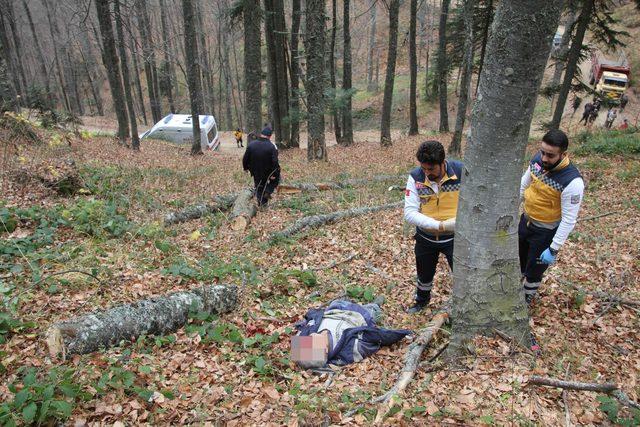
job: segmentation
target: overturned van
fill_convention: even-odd
[[[148,138],[159,139],[178,144],[182,144],[191,145],[193,140],[192,123],[192,116],[185,114],[169,114],[157,123],[149,130],[140,136],[141,139]],[[218,149],[220,141],[216,122],[214,117],[210,115],[200,115],[201,141],[201,147],[204,149]]]

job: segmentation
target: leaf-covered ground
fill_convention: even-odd
[[[402,366],[407,340],[357,364],[337,369],[331,378],[298,371],[288,359],[292,324],[308,310],[342,294],[362,303],[384,295],[385,326],[420,330],[432,315],[428,310],[415,317],[403,312],[413,297],[415,275],[412,228],[403,224],[401,208],[352,219],[270,244],[268,235],[307,215],[402,200],[402,191],[386,189],[405,182],[384,182],[337,191],[275,197],[269,208],[260,212],[245,233],[232,232],[223,213],[166,228],[161,220],[166,213],[250,185],[237,152],[217,152],[194,158],[184,149],[153,140],[144,144],[142,153],[134,153],[106,138],[91,138],[53,146],[21,145],[16,153],[5,148],[7,172],[56,159],[72,158],[80,172],[83,188],[73,197],[61,197],[37,181],[15,181],[11,172],[3,173],[0,218],[11,230],[0,235],[0,290],[6,308],[0,314],[0,420],[20,423],[58,419],[73,424],[183,424],[273,425],[369,424],[376,415],[376,406],[366,403],[390,388]],[[637,155],[603,155],[588,150],[588,140],[581,156],[574,157],[589,184],[580,217],[611,214],[579,223],[546,277],[530,321],[543,351],[537,359],[496,338],[477,338],[473,352],[455,368],[430,358],[446,343],[447,331],[440,332],[423,357],[424,363],[387,420],[390,424],[564,425],[567,410],[572,423],[586,425],[630,422],[632,414],[607,398],[585,392],[569,392],[566,407],[560,390],[525,385],[532,373],[589,382],[617,381],[633,400],[640,400],[640,323],[637,309],[605,303],[571,288],[571,283],[640,301],[640,214],[640,162]],[[50,359],[42,335],[50,323],[101,308],[214,282],[238,284],[241,288],[241,304],[234,313],[216,318],[195,315],[187,327],[170,336],[141,338],[112,349],[59,362]],[[280,157],[285,182],[317,182],[382,174],[403,175],[413,166],[414,150],[423,137],[397,139],[390,150],[368,141],[329,149],[330,163],[308,163],[302,150],[282,151]],[[452,280],[442,259],[436,277],[434,307],[448,299]]]

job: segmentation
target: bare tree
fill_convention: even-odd
[[[376,51],[376,35],[377,13],[377,0],[370,0],[370,15],[369,44],[367,59],[367,90],[371,92],[378,90],[377,83],[377,78],[374,82],[374,55]]]
[[[306,37],[305,41],[307,56],[307,70],[306,77],[308,124],[308,140],[307,155],[308,161],[319,160],[328,161],[325,138],[324,110],[325,106],[324,92],[326,84],[325,67],[325,4],[324,0],[306,0],[305,6],[306,24]]]
[[[519,181],[537,95],[550,49],[552,37],[558,23],[562,4],[561,0],[513,0],[500,2],[487,48],[485,71],[481,77],[478,99],[474,106],[471,122],[471,142],[465,150],[465,166],[456,222],[452,302],[452,326],[451,353],[456,355],[465,341],[477,334],[493,334],[496,328],[524,343],[529,341],[528,315],[521,283],[517,244],[517,236],[519,197]]]
[[[342,132],[340,122],[339,106],[337,104],[337,97],[336,70],[335,72],[336,65],[335,50],[337,26],[337,0],[332,0],[332,22],[330,46],[330,50],[328,59],[329,61],[329,67],[331,90],[330,109],[333,119],[333,125],[335,137],[337,142],[340,143],[342,139]]]
[[[409,43],[410,77],[410,92],[409,96],[410,100],[410,114],[409,135],[418,135],[417,106],[417,56],[417,47],[416,43],[417,33],[417,0],[411,0],[410,7],[410,20]]]
[[[193,139],[191,153],[193,155],[198,155],[203,154],[201,146],[200,125],[199,117],[202,106],[200,95],[201,91],[200,86],[200,69],[198,57],[196,30],[196,19],[194,15],[194,7],[193,0],[182,0],[185,46],[187,70],[187,77],[191,107]]]
[[[136,113],[135,113],[132,90],[132,86],[130,82],[128,64],[125,46],[125,39],[123,27],[123,21],[120,9],[120,0],[114,0],[114,10],[118,42],[117,42],[121,63],[121,69],[125,95],[131,129],[132,148],[135,150],[140,150],[140,140],[138,134]]]
[[[96,10],[102,37],[102,43],[103,47],[102,58],[106,69],[113,102],[118,122],[118,138],[121,143],[125,143],[129,130],[124,93],[119,65],[119,59],[116,50],[116,46],[111,18],[111,13],[109,5],[110,0],[95,0]]]
[[[261,105],[262,101],[261,88],[262,75],[260,46],[261,48],[261,32],[259,32],[261,15],[260,11],[259,0],[246,0],[243,5],[244,45],[244,81],[245,103],[245,121],[248,131],[257,131],[261,130],[262,118]]]
[[[349,146],[353,144],[352,98],[352,61],[351,42],[350,19],[350,0],[344,0],[343,7],[343,75],[342,86],[345,98],[342,110],[343,134],[341,142],[341,146]]]
[[[474,48],[474,33],[473,16],[475,4],[475,0],[465,0],[463,8],[463,14],[465,33],[463,63],[457,114],[454,132],[451,143],[448,150],[449,154],[454,157],[461,157],[461,142],[466,116],[469,97],[469,92],[473,68]]]
[[[54,95],[51,91],[47,69],[38,34],[36,31],[32,16],[26,0],[22,0],[22,4],[28,21],[31,34],[33,38],[34,44],[40,75],[40,77],[46,91],[47,97],[52,108],[55,103]]]
[[[389,39],[385,83],[381,122],[381,137],[380,142],[383,147],[392,145],[390,126],[393,92],[397,52],[397,45],[398,27],[400,0],[389,0],[388,4],[389,12]]]
[[[173,96],[173,85],[177,83],[177,81],[173,65],[173,60],[171,59],[172,43],[171,37],[168,37],[169,33],[169,29],[167,23],[167,9],[165,0],[159,0],[161,23],[161,28],[163,44],[163,50],[164,62],[162,66],[162,82],[166,92],[171,114],[176,112]]]
[[[301,13],[300,6],[300,0],[292,0],[292,8],[290,48],[290,64],[291,92],[289,114],[290,112],[291,134],[291,147],[299,147],[299,129],[300,103],[299,84],[300,68],[298,55],[299,55],[298,47],[299,43],[300,17]]]
[[[155,52],[153,45],[151,26],[147,6],[146,0],[136,0],[138,28],[140,32],[144,63],[145,74],[147,82],[148,93],[152,117],[154,122],[158,122],[162,117],[160,100],[159,95],[158,74],[156,65]]]
[[[438,62],[438,85],[439,107],[440,118],[439,125],[439,132],[449,132],[447,97],[448,96],[447,89],[448,68],[446,46],[447,41],[446,36],[446,27],[450,0],[442,0],[441,5],[439,28]]]

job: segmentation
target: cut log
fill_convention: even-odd
[[[53,324],[46,333],[46,340],[51,357],[65,357],[69,354],[83,354],[114,346],[124,340],[131,340],[143,335],[162,335],[176,331],[187,323],[189,313],[193,311],[221,314],[233,310],[237,304],[237,286],[216,285],[150,298],[130,304],[123,304],[104,311],[81,316]]]
[[[231,225],[231,229],[235,231],[243,231],[250,224],[251,220],[257,213],[257,208],[253,200],[254,192],[248,188],[239,193],[233,204],[231,214],[229,218]]]
[[[375,424],[380,424],[393,405],[392,397],[396,395],[400,396],[404,391],[413,378],[418,367],[422,353],[437,332],[448,318],[448,311],[442,311],[435,315],[430,322],[415,341],[410,345],[405,356],[405,363],[401,372],[394,386],[385,394],[373,400],[373,402],[380,402],[380,406],[375,420]]]
[[[180,211],[170,213],[165,216],[165,225],[170,225],[196,219],[208,215],[223,211],[227,211],[232,207],[234,202],[238,195],[239,194],[229,194],[227,195],[220,195],[213,197],[213,204],[202,204],[190,206]]]
[[[335,182],[305,183],[299,183],[283,184],[279,185],[277,190],[279,194],[296,194],[304,192],[314,192],[332,190],[336,190],[348,188],[365,185],[375,182],[381,182],[406,179],[406,176],[402,175],[378,175],[368,178],[356,178],[348,179],[343,181]]]
[[[375,206],[367,207],[361,207],[339,211],[327,214],[315,215],[301,218],[292,225],[284,230],[280,232],[273,233],[271,237],[272,241],[281,238],[287,238],[306,229],[310,229],[317,228],[323,225],[336,222],[341,220],[384,210],[390,210],[403,206],[404,201]]]

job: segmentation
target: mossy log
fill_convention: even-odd
[[[222,211],[226,211],[230,209],[238,195],[237,192],[233,194],[214,196],[212,204],[203,204],[193,205],[179,211],[170,213],[165,216],[165,225],[170,225],[195,219]]]
[[[406,176],[390,175],[378,175],[368,178],[354,178],[336,182],[301,183],[283,184],[279,184],[277,191],[280,194],[296,194],[304,192],[314,192],[332,190],[336,190],[354,187],[366,185],[375,182],[383,182],[393,180],[399,180],[406,179]]]
[[[394,209],[403,206],[404,201],[375,206],[361,207],[334,212],[327,214],[315,215],[301,218],[292,225],[281,232],[273,233],[271,237],[272,240],[289,237],[306,229],[310,229],[317,228],[323,225],[336,222],[343,219],[349,218],[385,210]]]
[[[257,207],[253,199],[254,191],[247,189],[240,192],[234,202],[229,220],[231,224],[231,229],[235,231],[243,231],[250,224],[251,220],[257,213]]]
[[[190,311],[218,314],[229,312],[237,306],[237,286],[214,285],[146,299],[130,304],[122,304],[109,309],[55,323],[47,330],[46,339],[51,357],[64,357],[69,354],[84,354],[93,352],[102,348],[107,348],[117,345],[124,340],[131,340],[143,335],[161,335],[173,332],[186,325]]]

